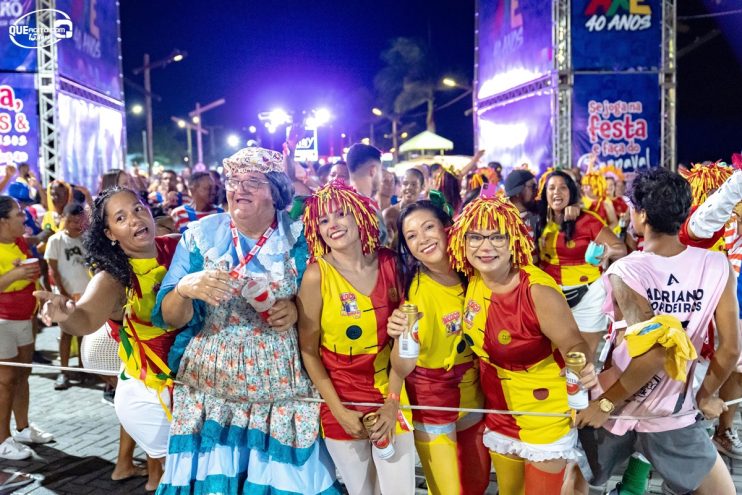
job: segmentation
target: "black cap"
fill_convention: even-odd
[[[515,169],[506,178],[504,183],[505,191],[505,195],[508,197],[513,197],[521,192],[528,181],[536,178],[530,171],[522,169]]]

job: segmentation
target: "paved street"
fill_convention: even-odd
[[[116,483],[110,479],[118,448],[118,426],[113,407],[101,402],[103,387],[102,383],[73,387],[65,391],[53,391],[55,374],[34,372],[31,378],[31,420],[44,430],[52,433],[57,437],[55,442],[35,448],[36,455],[33,459],[25,461],[0,461],[0,495],[13,493],[38,495],[135,494],[144,494],[145,477]],[[39,335],[38,346],[48,358],[56,358],[58,329],[54,328],[46,330]],[[734,461],[732,471],[738,493],[742,493],[742,461]],[[649,493],[661,494],[661,480],[656,478],[651,481]],[[26,483],[20,487],[2,486],[11,477],[10,483]],[[137,448],[134,456],[143,462],[145,458],[143,452]],[[488,494],[498,493],[493,482]],[[418,494],[425,494],[426,490],[418,490]],[[613,486],[617,478],[608,485]],[[595,490],[596,495],[604,492]]]

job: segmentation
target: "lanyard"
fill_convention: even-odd
[[[239,265],[230,271],[230,277],[234,279],[238,279],[241,273],[246,266],[259,251],[277,227],[277,220],[274,219],[270,227],[267,228],[255,245],[246,256],[244,256],[239,238],[239,234],[233,221],[230,221],[230,226],[233,243],[240,261]]]

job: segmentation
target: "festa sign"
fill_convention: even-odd
[[[35,173],[39,173],[36,164],[38,156],[37,139],[37,118],[35,112],[36,98],[35,100],[33,74],[5,74],[0,80],[0,164],[17,166],[21,163],[29,162]]]
[[[608,164],[625,171],[635,171],[657,166],[659,162],[660,120],[660,95],[657,89],[657,79],[655,74],[604,74],[600,75],[575,75],[572,139],[573,143],[573,156],[576,161],[588,154],[596,155],[599,162]]]

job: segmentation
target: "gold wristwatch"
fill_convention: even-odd
[[[615,404],[608,399],[604,397],[601,397],[598,404],[601,411],[607,414],[611,414],[615,409]]]

